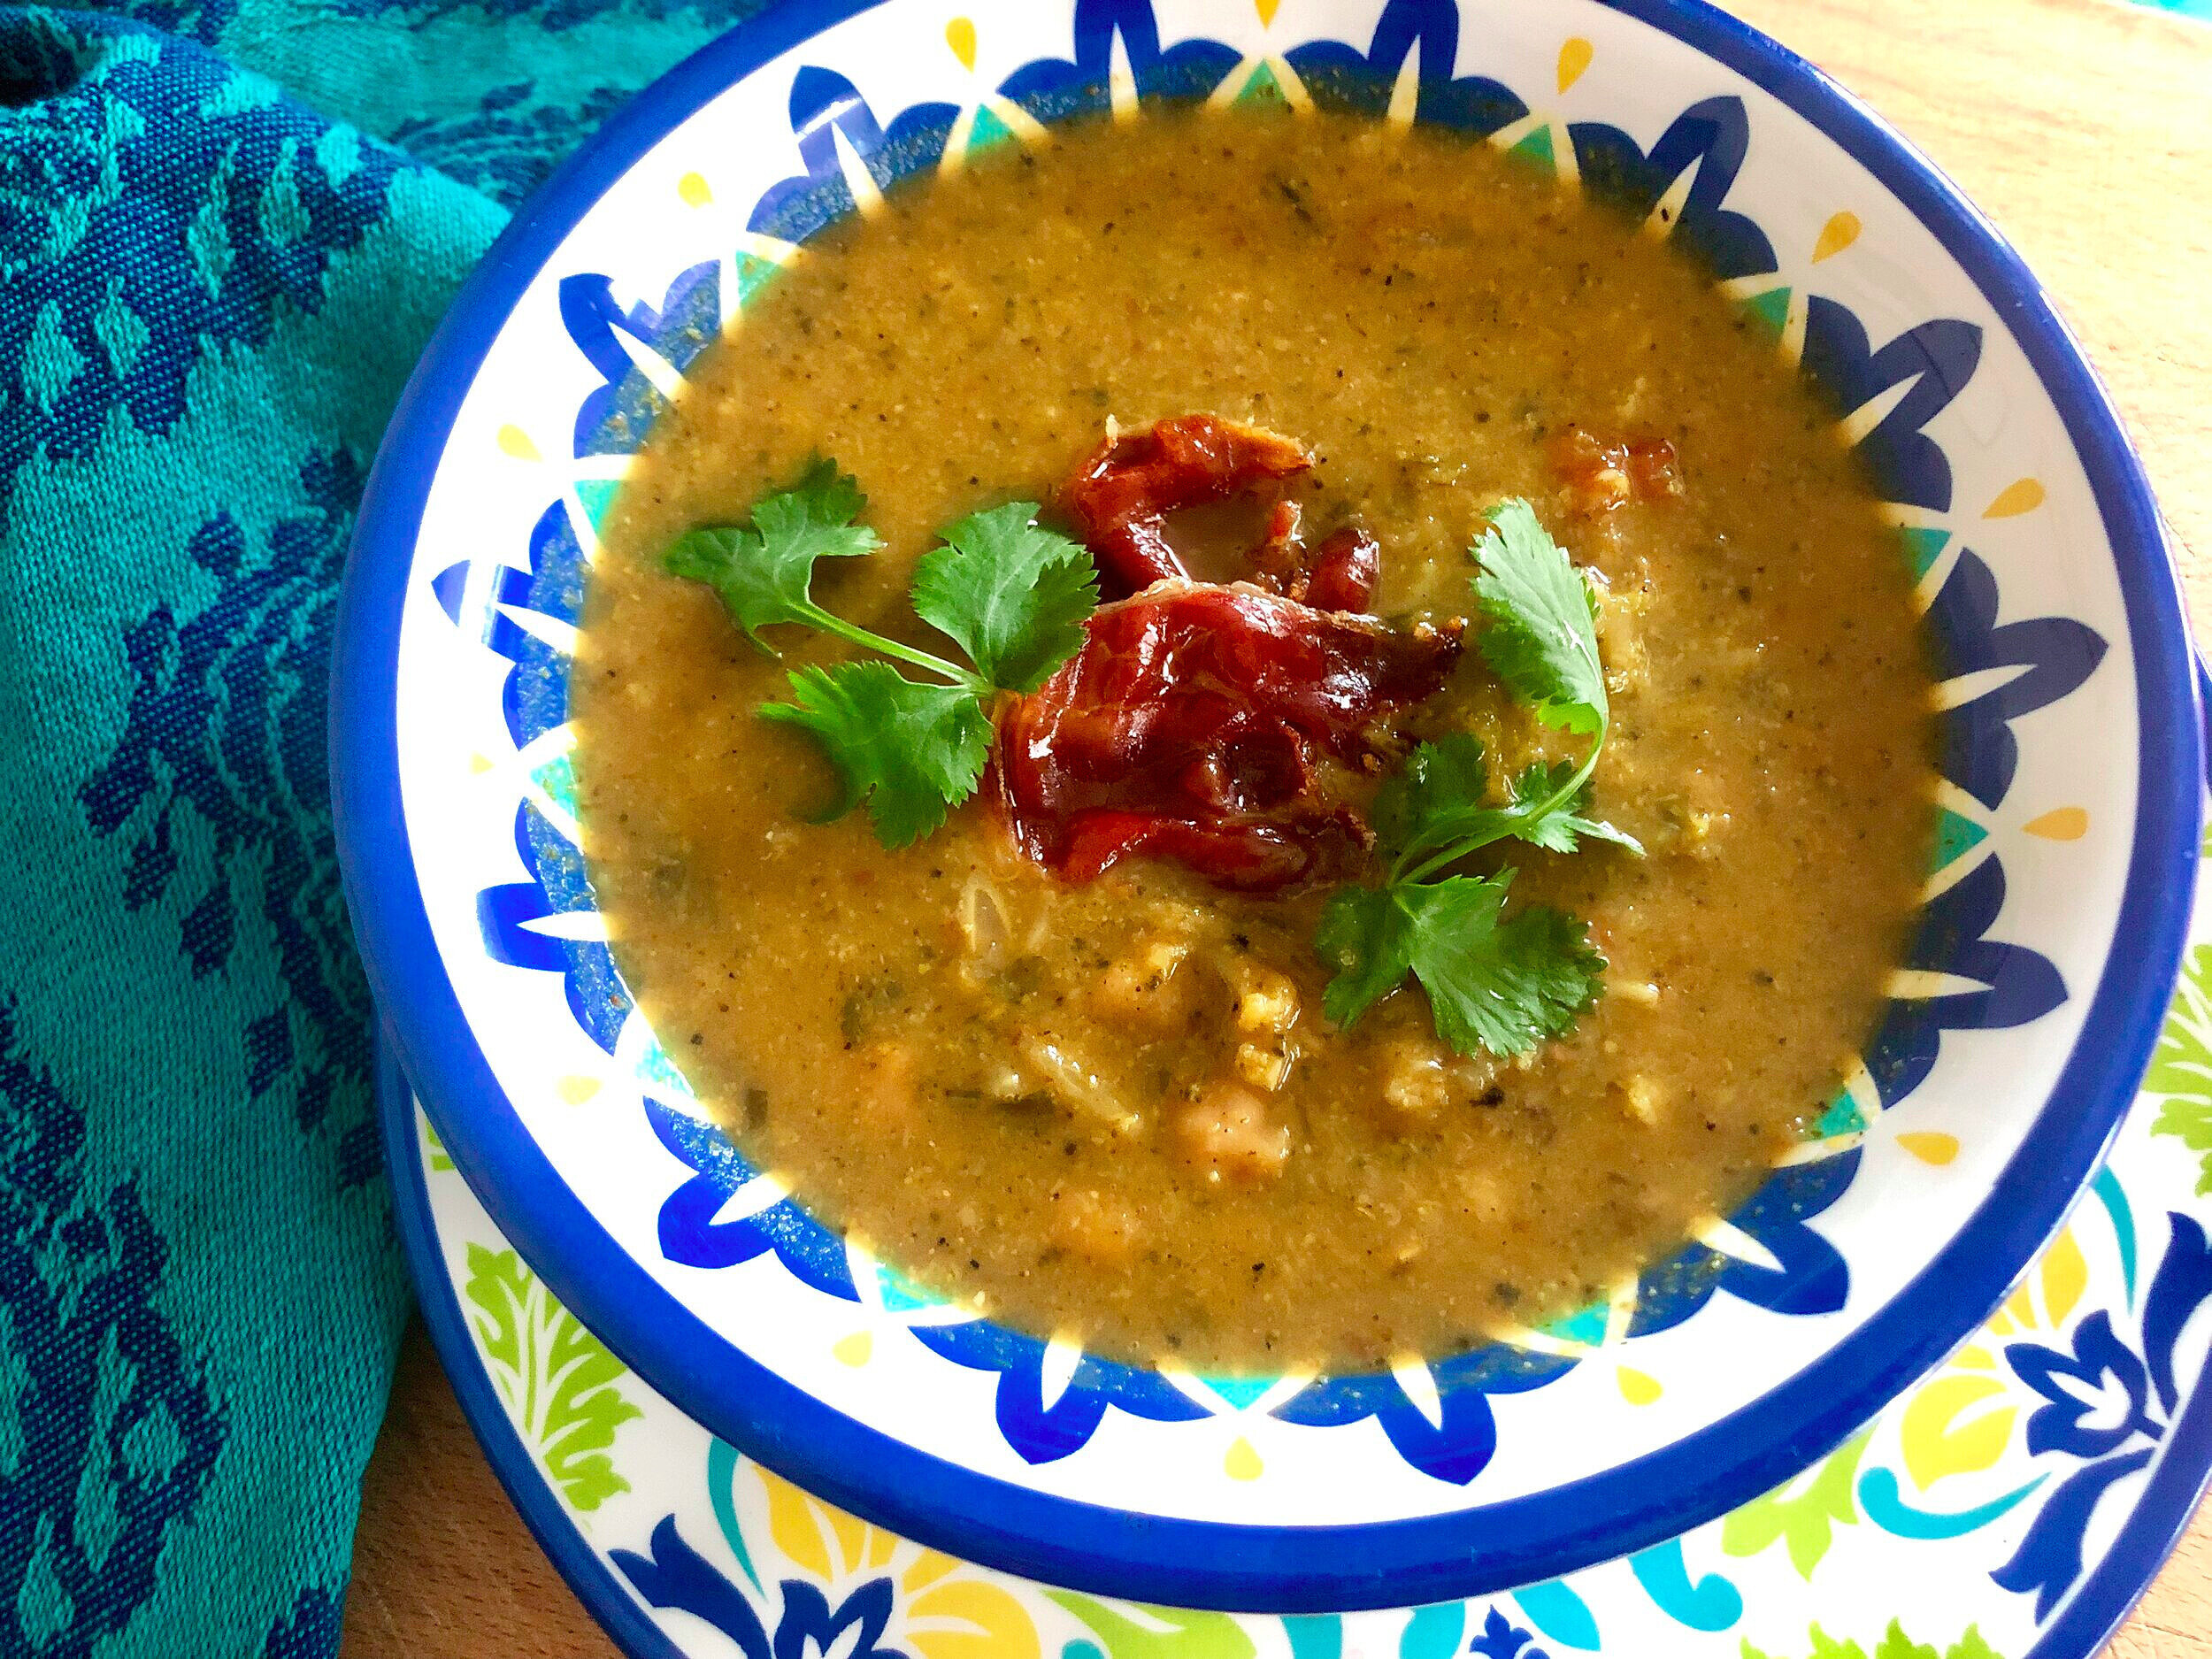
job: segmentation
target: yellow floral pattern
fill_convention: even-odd
[[[1040,1659],[1041,1643],[1034,1622],[1018,1599],[971,1564],[910,1543],[825,1503],[756,1463],[748,1463],[766,1493],[771,1538],[789,1564],[829,1587],[888,1572],[899,1588],[893,1633],[925,1659]]]
[[[2055,1333],[2062,1330],[2088,1287],[2089,1267],[2070,1227],[2059,1235],[2036,1266],[1973,1340],[1962,1348],[1942,1371],[1912,1394],[1900,1419],[1900,1439],[1907,1473],[1923,1492],[1953,1475],[1983,1471],[1994,1466],[2005,1455],[2019,1417],[2008,1371],[2001,1366],[1998,1351],[2004,1340],[2032,1332]]]

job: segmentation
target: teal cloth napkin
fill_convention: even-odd
[[[376,1434],[405,1302],[371,1106],[371,1012],[334,871],[325,751],[326,675],[337,582],[364,475],[401,385],[459,280],[551,164],[634,89],[759,5],[751,0],[146,0],[104,13],[0,10],[0,1655],[311,1656],[334,1653],[362,1465]]]

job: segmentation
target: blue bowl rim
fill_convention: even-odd
[[[577,220],[637,157],[720,92],[794,46],[885,0],[785,0],[691,56],[628,104],[527,202],[463,287],[404,390],[370,475],[342,595],[330,695],[333,801],[346,895],[370,979],[415,1085],[459,1171],[550,1289],[672,1403],[773,1470],[850,1512],[946,1552],[1055,1585],[1141,1601],[1256,1612],[1345,1610],[1467,1598],[1548,1578],[1662,1541],[1777,1486],[1832,1448],[1980,1325],[2069,1210],[2108,1147],[2149,1058],[2185,942],[2199,849],[2202,745],[2193,658],[2176,576],[2147,482],[2105,392],[2037,280],[1990,224],[1932,164],[1841,87],[1778,43],[1700,0],[1600,0],[1702,52],[1769,92],[1862,164],[1933,234],[2004,320],[2055,404],[2085,471],[2114,551],[2138,675],[2139,813],[2112,951],[2075,1046],[2038,1120],[1978,1210],[1918,1276],[1832,1353],[1724,1419],[1632,1463],[1535,1494],[1417,1519],[1324,1526],[1256,1526],[1164,1518],[1064,1499],[964,1469],[856,1422],[795,1387],[724,1341],[619,1249],[537,1148],[475,1044],[438,955],[416,884],[399,792],[394,680],[398,631],[417,533],[432,478],[462,398],[515,302]]]

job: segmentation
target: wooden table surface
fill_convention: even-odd
[[[1731,0],[1732,9],[1838,76],[1928,151],[2009,236],[2051,289],[2125,412],[2177,540],[2195,612],[2212,625],[2212,27],[2108,0]],[[406,1339],[388,1415],[367,1476],[342,1649],[347,1659],[602,1659],[615,1653],[534,1546],[484,1463],[418,1324]],[[2212,1659],[2212,1510],[2206,1512],[2111,1650],[2117,1659]]]

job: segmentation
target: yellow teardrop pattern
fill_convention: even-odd
[[[595,1095],[602,1087],[601,1079],[582,1074],[569,1074],[557,1079],[555,1086],[556,1094],[566,1105],[578,1105]]]
[[[1621,1394],[1631,1405],[1642,1406],[1651,1404],[1660,1398],[1663,1392],[1662,1386],[1657,1380],[1643,1371],[1624,1365],[1617,1366],[1616,1380]]]
[[[501,426],[496,435],[496,442],[502,451],[511,457],[534,463],[542,459],[541,454],[527,433],[518,426],[511,423]]]
[[[2033,511],[2046,501],[2046,488],[2034,477],[2024,477],[2005,487],[1983,511],[1984,518],[2001,518],[2022,515]]]
[[[1263,27],[1271,27],[1272,22],[1279,9],[1280,0],[1254,0],[1256,12]]]
[[[1258,1479],[1263,1471],[1263,1463],[1247,1438],[1239,1437],[1228,1449],[1224,1461],[1225,1471],[1231,1479],[1241,1481],[1251,1481]]]
[[[2047,1247],[2037,1271],[2043,1295],[2046,1328],[2056,1332],[2080,1301],[2087,1286],[2088,1272],[2086,1260],[2070,1228]]]
[[[1817,264],[1847,249],[1858,239],[1862,229],[1861,220],[1849,211],[1839,211],[1830,217],[1819,234],[1811,255],[1811,262]]]
[[[1896,1136],[1897,1144],[1923,1162],[1936,1166],[1947,1165],[1956,1157],[1960,1144],[1954,1135],[1939,1132],[1911,1132]]]
[[[2026,833],[2054,841],[2070,841],[2081,839],[2087,832],[2090,821],[2088,812],[2079,805],[2057,808],[2040,815],[2021,826]]]
[[[977,58],[977,32],[973,21],[967,16],[953,18],[946,26],[944,35],[947,44],[965,70],[972,72]]]
[[[711,188],[703,175],[695,171],[686,173],[678,181],[677,188],[680,198],[687,205],[694,208],[703,207],[713,201]]]
[[[864,1329],[851,1333],[833,1345],[832,1353],[841,1363],[856,1368],[866,1364],[872,1356],[872,1333]]]
[[[1589,40],[1578,36],[1568,39],[1561,47],[1556,64],[1556,84],[1558,91],[1563,94],[1585,73],[1594,58],[1594,48]]]

